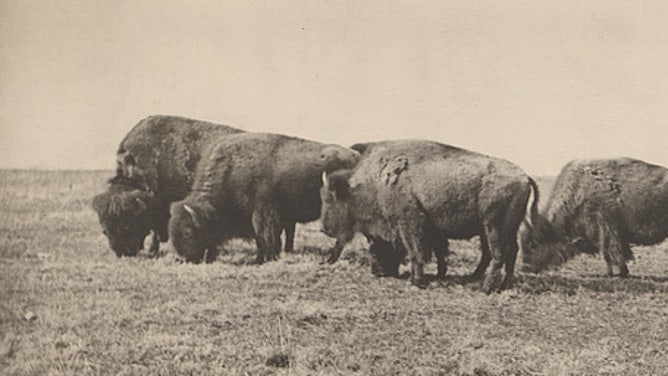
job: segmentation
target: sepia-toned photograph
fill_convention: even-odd
[[[668,375],[668,102],[668,3],[663,1],[321,0],[0,0],[0,375],[463,375]]]

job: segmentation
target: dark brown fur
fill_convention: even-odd
[[[621,277],[629,274],[626,262],[634,257],[629,244],[651,245],[663,241],[668,235],[668,169],[630,158],[575,160],[567,164],[558,176],[546,207],[539,216],[533,227],[528,226],[521,231],[521,245],[525,270],[537,272],[558,266],[580,253],[601,253],[606,261],[608,275],[612,275],[614,265],[619,268]]]
[[[200,164],[191,194],[183,200],[173,204],[169,230],[172,243],[179,254],[190,262],[211,261],[216,257],[216,245],[230,238],[255,238],[258,247],[257,263],[277,259],[280,246],[280,231],[284,223],[305,222],[316,220],[319,216],[320,202],[318,191],[321,183],[320,176],[321,172],[354,167],[360,154],[350,149],[276,134],[252,134],[248,133],[221,138],[209,156]]]
[[[517,250],[516,236],[519,225],[525,217],[530,193],[535,192],[531,212],[535,212],[537,200],[537,186],[521,169],[510,162],[434,142],[418,140],[403,140],[354,145],[353,149],[363,152],[362,158],[353,171],[340,171],[330,175],[320,194],[323,202],[321,220],[324,231],[343,243],[349,241],[355,232],[361,232],[371,241],[372,253],[392,252],[388,259],[379,258],[381,273],[395,275],[400,261],[406,253],[411,258],[413,282],[419,286],[424,284],[424,264],[433,252],[437,257],[439,277],[446,274],[447,239],[464,239],[480,235],[483,255],[480,264],[472,276],[481,278],[491,261],[493,265],[482,288],[487,292],[507,287],[511,284]],[[505,265],[506,278],[500,282],[500,270]]]
[[[111,247],[118,256],[127,255],[135,255],[143,246],[143,240],[150,231],[154,232],[151,250],[156,251],[160,241],[168,241],[167,226],[169,215],[169,206],[172,202],[183,198],[188,194],[201,153],[215,140],[222,136],[239,133],[243,131],[227,126],[215,124],[175,116],[150,116],[137,124],[122,141],[117,152],[117,167],[116,176],[109,181],[109,190],[94,197],[93,205]],[[135,197],[150,195],[152,199],[146,200],[143,207],[136,207]]]

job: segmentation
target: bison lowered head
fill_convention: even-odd
[[[581,238],[571,239],[556,233],[553,225],[542,215],[538,214],[534,219],[534,223],[530,225],[523,224],[519,232],[519,240],[522,259],[522,263],[521,270],[525,272],[537,273],[560,266],[580,253],[591,253],[595,251],[592,245],[588,242]]]
[[[149,234],[152,225],[151,212],[156,203],[152,192],[123,184],[114,183],[113,179],[107,191],[94,197],[92,201],[93,209],[97,212],[100,223],[112,249],[118,257],[125,256],[135,256],[143,247],[144,238]]]
[[[339,243],[344,244],[348,242],[353,238],[355,230],[355,223],[351,209],[351,189],[347,179],[352,175],[352,170],[341,170],[328,175],[325,171],[322,175],[323,184],[320,191],[322,205],[321,210],[321,231],[331,237],[336,238]]]
[[[214,243],[210,239],[210,217],[209,213],[213,213],[213,208],[203,204],[184,201],[172,203],[170,210],[171,215],[168,226],[169,236],[173,246],[177,253],[187,261],[195,263],[199,263],[203,261],[210,262],[215,258],[214,249],[209,250],[209,254],[205,252],[208,246]]]

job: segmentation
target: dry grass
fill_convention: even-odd
[[[117,259],[108,248],[89,204],[90,197],[103,189],[108,172],[46,172],[0,171],[0,348],[0,374],[125,374],[335,375],[344,374],[377,375],[472,375],[665,374],[668,364],[668,244],[634,249],[638,260],[629,265],[633,277],[625,280],[604,278],[604,261],[583,255],[556,271],[540,275],[519,275],[515,288],[500,294],[483,295],[476,284],[465,284],[460,277],[474,270],[478,257],[477,240],[454,242],[448,281],[432,283],[426,291],[414,288],[404,279],[377,279],[370,274],[363,240],[358,240],[344,251],[344,259],[334,265],[321,265],[322,253],[332,242],[309,225],[298,227],[295,254],[283,255],[280,261],[260,266],[246,265],[254,256],[254,245],[241,241],[232,242],[218,261],[209,265],[182,264],[168,251],[159,258]]]

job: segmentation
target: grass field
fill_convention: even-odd
[[[466,284],[461,277],[475,269],[479,256],[477,240],[453,242],[448,281],[432,283],[425,291],[412,287],[406,279],[374,278],[369,270],[364,241],[359,238],[345,249],[342,260],[334,265],[320,265],[325,249],[334,242],[317,231],[316,225],[297,226],[296,252],[261,266],[247,265],[254,257],[254,244],[241,241],[231,241],[220,259],[209,265],[182,264],[164,245],[160,258],[140,257],[119,259],[109,250],[90,205],[91,196],[103,190],[110,172],[45,172],[0,170],[0,375],[84,374],[365,375],[651,375],[668,374],[668,244],[635,248],[636,260],[630,264],[631,279],[604,278],[605,264],[601,258],[581,256],[555,271],[540,275],[518,274],[514,289],[488,296],[480,292],[478,284]],[[550,179],[539,179],[544,199],[548,195]],[[435,273],[435,265],[430,264],[428,272]]]

